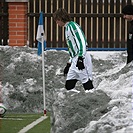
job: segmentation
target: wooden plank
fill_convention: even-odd
[[[96,41],[97,37],[96,39],[97,27],[97,19],[95,18],[93,18],[93,22],[91,23],[93,23],[92,30],[93,31],[92,35],[93,41],[92,42],[94,43],[92,44],[94,48],[97,48],[97,39]],[[93,13],[97,13],[97,0],[93,0]]]
[[[102,17],[98,17],[98,30],[97,28],[98,32],[98,48],[102,48],[102,32],[103,34],[102,29]],[[103,0],[99,0],[98,7],[98,15],[99,13],[102,14],[102,12]]]
[[[125,19],[123,17],[121,20],[121,47],[124,48],[126,47],[125,36],[125,27],[126,29],[125,24]],[[122,6],[123,9],[126,4],[125,0],[122,0],[122,4],[121,2]]]
[[[39,16],[37,17],[36,18],[33,23],[34,23],[35,27],[34,29],[33,27],[33,32],[35,35],[34,39],[35,45],[34,47],[37,47],[38,40],[37,42],[36,37],[37,31],[39,20]],[[39,0],[35,1],[34,6],[35,10],[34,8],[35,12],[36,13],[40,13],[39,6],[39,1],[37,1]]]
[[[57,25],[55,21],[54,20],[52,27],[52,46],[50,47],[56,47],[57,42],[56,37],[58,35],[57,32]],[[55,0],[53,0],[53,11],[54,13],[57,9],[57,1]]]
[[[128,34],[130,26],[131,25],[130,22],[127,22],[127,27],[124,28],[127,28],[127,34]],[[133,0],[127,0],[126,3],[127,1],[126,5],[130,5],[132,2],[131,1]],[[127,47],[127,46],[126,45],[126,47]]]
[[[80,17],[81,18],[86,17],[91,18],[92,17],[96,18],[99,17],[103,17],[108,18],[108,17],[112,18],[116,17],[120,17],[124,16],[120,13],[116,14],[112,13],[106,13],[102,14],[92,13],[81,13],[83,14],[79,13],[69,13],[71,17]],[[38,18],[39,14],[40,13],[28,13],[28,16],[32,16],[36,17],[37,16]],[[45,16],[48,17],[52,17],[53,15],[53,13],[46,13]]]
[[[115,32],[114,30],[115,34],[115,48],[117,48],[121,47],[120,44],[120,18],[115,18],[116,21],[115,26]],[[120,13],[120,1],[117,0],[116,3],[116,13]]]
[[[45,14],[45,0],[41,0],[41,9]]]
[[[64,7],[66,10],[67,12],[68,10],[68,8],[69,4],[67,3],[71,0],[64,0]],[[63,41],[64,47],[68,47],[67,46],[65,38],[65,34],[63,32],[64,43]],[[65,31],[64,30],[64,32],[65,32]]]
[[[108,48],[108,17],[104,17],[104,46],[102,47],[107,48]],[[108,3],[109,5],[108,0],[105,0],[104,3],[104,14],[108,14]]]
[[[0,45],[2,45],[2,27],[3,29],[2,24],[2,17],[3,19],[2,14],[2,2],[0,2],[0,11],[1,15],[0,16]]]
[[[64,7],[66,10],[67,12],[68,10],[68,1],[71,1],[69,0],[64,0]]]
[[[92,43],[93,41],[91,39],[91,34],[92,36],[91,31],[92,27],[91,26],[91,17],[87,17],[87,37],[88,47],[91,48],[92,48]],[[87,1],[87,14],[91,14],[91,1]]]
[[[70,13],[74,13],[74,0],[70,0],[70,6],[69,4],[70,8]]]
[[[51,41],[51,31],[52,33],[51,26],[51,17],[47,17],[47,47],[50,47]],[[48,0],[47,3],[47,13],[51,13],[51,0]]]
[[[5,13],[7,14],[3,16],[3,23],[2,21],[3,25],[3,34],[2,32],[3,36],[2,34],[3,38],[3,45],[8,45],[8,39],[9,37],[8,30],[9,32],[8,27],[8,13],[7,15],[8,11],[8,3],[4,2],[3,3],[3,13]]]
[[[63,39],[62,35],[63,37],[63,31],[62,33],[63,29],[62,27],[58,27],[58,47],[62,47],[62,37]],[[58,5],[59,3],[58,7],[60,8],[64,7],[63,6],[62,0],[58,0]]]
[[[33,17],[35,16],[29,16],[29,22],[30,20],[29,25],[29,31],[30,29],[29,38],[29,45],[30,47],[34,47],[34,35],[33,28],[34,26],[33,21]],[[34,1],[33,0],[29,0],[29,7],[30,13],[33,13],[34,10],[33,6],[34,8],[34,2],[33,4]]]
[[[80,0],[76,0],[75,3],[76,1],[76,8],[75,6],[76,10],[76,13],[80,13],[80,9],[79,11],[80,7],[79,9],[80,4]],[[79,25],[80,20],[79,17],[74,17],[76,18],[75,20]]]
[[[58,6],[59,8],[63,8],[63,0],[58,0]]]
[[[85,23],[85,17],[81,19],[81,27],[84,33],[85,33],[86,26]],[[81,7],[81,14],[86,12],[85,11],[86,0],[82,0]]]
[[[115,48],[114,43],[114,18],[110,18],[110,35],[109,40],[110,40],[109,42],[109,46],[107,47],[111,48]],[[114,0],[110,0],[110,13],[114,13]]]

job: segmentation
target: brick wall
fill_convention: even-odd
[[[28,33],[27,30],[28,25],[27,22],[28,22],[27,19],[27,14],[26,16],[28,9],[28,3],[26,2],[18,2],[12,1],[14,2],[9,2],[8,5],[9,9],[8,7],[9,19],[9,46],[23,46],[27,44]]]

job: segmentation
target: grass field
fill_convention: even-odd
[[[18,133],[22,128],[27,126],[29,124],[36,120],[42,116],[44,115],[42,114],[6,114],[4,118],[0,119],[0,133]],[[26,132],[27,133],[50,133],[50,113],[47,113],[48,118],[38,124]]]

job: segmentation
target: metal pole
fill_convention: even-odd
[[[43,35],[45,34],[41,33],[42,41],[42,69],[43,83],[43,95],[44,109],[44,116],[46,116],[46,108],[45,95],[45,70],[44,57],[44,36]]]

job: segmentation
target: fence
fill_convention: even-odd
[[[131,4],[133,0],[79,0],[39,0],[41,1],[34,0],[30,0],[29,5],[29,11],[28,15],[29,19],[29,35],[30,45],[31,47],[35,47],[37,46],[36,39],[36,34],[37,26],[38,22],[39,12],[42,11],[44,12],[45,24],[44,22],[45,27],[45,31],[47,36],[47,43],[48,47],[66,47],[66,45],[64,41],[64,29],[58,26],[53,20],[52,15],[54,11],[60,7],[62,7],[66,9],[70,14],[74,21],[76,21],[82,28],[85,33],[86,36],[89,43],[89,47],[94,48],[125,48],[126,46],[127,35],[128,25],[126,21],[122,18],[122,16],[121,12],[123,7],[127,4]]]
[[[8,4],[3,0],[1,0],[0,5],[0,45],[7,45],[8,43],[9,34],[8,33]]]
[[[47,42],[47,47],[51,48],[55,48],[66,47],[66,45],[64,37],[64,28],[58,26],[54,21],[52,16],[54,11],[60,7],[62,7],[66,9],[73,19],[75,21],[81,26],[87,38],[89,45],[90,48],[125,48],[126,46],[127,35],[128,27],[128,23],[122,17],[122,16],[121,12],[123,7],[128,4],[132,4],[133,0],[29,0],[28,5],[28,13],[26,14],[28,18],[28,38],[29,46],[32,47],[37,47],[36,35],[39,17],[39,12],[42,11],[44,12],[44,25],[46,34]],[[6,4],[4,0],[0,0],[0,45],[7,44],[8,36],[8,7],[7,2]]]

